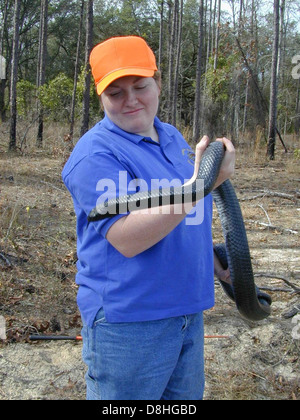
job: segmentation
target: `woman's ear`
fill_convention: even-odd
[[[99,98],[99,102],[101,110],[104,111],[104,105],[103,107],[102,97],[101,96],[103,95],[100,95]]]
[[[159,96],[160,96],[162,88],[162,80],[161,73],[160,71],[156,71],[153,77],[159,89]]]

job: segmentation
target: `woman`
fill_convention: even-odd
[[[90,62],[98,94],[106,117],[79,140],[63,171],[63,179],[72,196],[77,219],[78,272],[76,279],[79,286],[78,303],[83,319],[83,357],[87,365],[87,400],[193,400],[202,399],[204,388],[204,346],[203,311],[214,306],[214,269],[219,278],[229,281],[229,273],[223,270],[214,256],[211,230],[212,214],[212,196],[189,205],[183,204],[165,205],[159,209],[137,210],[88,224],[87,216],[99,201],[108,197],[119,196],[144,188],[149,189],[161,181],[187,183],[194,181],[201,156],[209,143],[208,136],[204,137],[197,146],[194,163],[190,158],[192,151],[180,133],[172,126],[161,122],[156,116],[161,88],[161,81],[153,52],[141,37],[131,36],[112,38],[96,46],[91,53]],[[235,152],[231,142],[223,137],[226,152],[216,187],[233,175]],[[201,217],[194,221],[198,207]]]

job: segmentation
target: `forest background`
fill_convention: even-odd
[[[114,0],[0,0],[0,46],[2,79],[0,83],[0,113],[2,122],[10,121],[10,138],[7,148],[24,150],[28,145],[27,137],[28,129],[36,126],[36,146],[41,147],[45,141],[43,137],[44,125],[58,122],[66,125],[66,138],[72,144],[101,117],[98,100],[93,85],[88,64],[89,53],[94,45],[112,36],[134,34],[144,37],[155,52],[163,77],[163,89],[160,108],[160,117],[183,131],[188,140],[196,142],[203,133],[209,134],[211,138],[224,135],[229,137],[237,144],[261,142],[267,145],[269,157],[273,159],[275,155],[275,138],[279,135],[284,147],[284,136],[292,134],[299,138],[300,118],[299,96],[300,92],[300,47],[299,16],[300,6],[298,0]]]
[[[257,323],[251,323],[240,317],[234,303],[225,297],[220,285],[215,282],[216,306],[205,313],[205,365],[207,382],[205,399],[300,400],[300,322],[299,221],[300,101],[300,4],[297,0],[0,0],[0,400],[65,399],[85,399],[85,370],[81,356],[81,342],[39,342],[30,340],[30,334],[78,336],[82,325],[76,301],[76,222],[72,199],[61,179],[61,171],[79,137],[100,120],[102,114],[87,61],[91,47],[111,36],[133,34],[143,36],[154,50],[163,76],[163,86],[159,114],[162,120],[176,125],[192,146],[204,134],[214,137],[225,135],[233,140],[237,148],[236,172],[233,182],[242,210],[250,248],[255,281],[273,300],[271,317]],[[213,209],[213,236],[215,244],[224,240],[218,213]]]

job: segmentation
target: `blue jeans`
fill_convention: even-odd
[[[202,313],[153,321],[126,323],[107,323],[102,308],[98,313],[92,329],[84,324],[82,331],[83,341],[83,359],[89,368],[86,375],[87,393],[87,400],[202,400],[204,390],[204,338],[203,317]]]

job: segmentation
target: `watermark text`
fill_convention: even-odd
[[[300,314],[294,316],[291,323],[296,324],[292,330],[292,338],[296,340],[300,339]]]
[[[170,214],[172,210],[176,214],[188,214],[184,222],[188,225],[201,225],[204,219],[204,180],[200,179],[196,180],[196,188],[192,189],[191,185],[184,185],[184,190],[180,179],[151,179],[150,185],[143,179],[135,179],[128,181],[128,175],[126,171],[120,171],[117,183],[113,180],[108,178],[99,180],[96,187],[96,191],[101,193],[97,199],[96,208],[100,214],[126,214],[137,210],[146,212],[152,214]],[[157,194],[149,195],[149,191],[160,191],[162,194]],[[137,193],[141,193],[140,199],[135,199]],[[198,202],[196,206],[192,207],[191,202]],[[115,199],[119,197],[118,203]],[[186,179],[185,183],[190,181]]]
[[[6,322],[4,317],[0,315],[0,340],[6,340],[7,336],[6,338]]]
[[[292,70],[292,75],[293,79],[298,80],[300,79],[300,55],[295,55],[292,59],[292,64],[296,64],[295,65]]]

